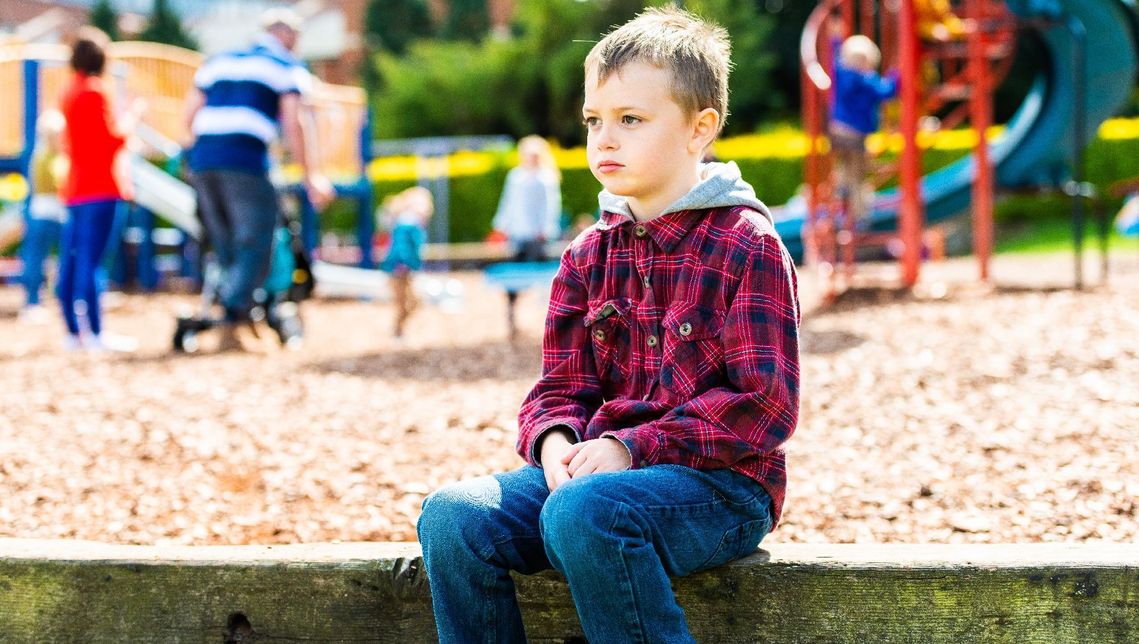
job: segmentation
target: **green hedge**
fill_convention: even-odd
[[[490,225],[509,166],[508,155],[499,155],[496,166],[484,174],[453,177],[450,182],[450,242],[480,241],[491,231]],[[772,205],[782,204],[791,198],[803,180],[803,160],[799,158],[735,158],[745,179],[753,185],[761,199]],[[1102,189],[1119,180],[1139,175],[1139,139],[1095,139],[1087,150],[1087,179]],[[998,203],[995,215],[997,222],[1019,221],[1066,216],[1071,203],[1065,198],[1015,195],[1002,198]],[[581,213],[595,213],[597,208],[596,198],[600,187],[587,168],[563,169],[562,185],[563,207],[568,220]],[[355,230],[355,212],[349,202],[338,202],[324,215],[324,229],[345,233]],[[923,156],[923,171],[930,172],[966,156],[968,151],[929,150]],[[377,204],[384,198],[414,184],[412,180],[386,180],[375,182],[374,191]],[[1108,208],[1118,208],[1118,200],[1108,199]]]

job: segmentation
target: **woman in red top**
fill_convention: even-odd
[[[106,60],[105,49],[110,40],[103,32],[92,27],[82,27],[73,46],[70,63],[75,75],[61,97],[60,107],[66,121],[65,144],[71,160],[68,175],[61,194],[70,214],[62,235],[58,293],[68,332],[65,348],[101,350],[133,350],[134,340],[127,338],[112,338],[103,334],[95,272],[103,257],[114,222],[116,209],[123,198],[123,192],[115,175],[115,159],[126,138],[112,117],[101,79]],[[82,334],[76,310],[76,301],[85,301],[87,327]]]

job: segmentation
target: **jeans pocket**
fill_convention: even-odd
[[[725,532],[718,546],[706,562],[700,565],[696,570],[705,570],[722,565],[751,554],[755,552],[760,542],[770,530],[772,520],[768,517],[743,522],[732,527]]]

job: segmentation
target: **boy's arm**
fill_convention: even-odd
[[[587,423],[602,403],[600,383],[596,373],[591,342],[583,319],[588,310],[587,292],[583,278],[572,262],[572,246],[562,254],[561,266],[553,282],[543,341],[543,358],[542,375],[524,401],[519,413],[519,436],[516,450],[530,465],[541,466],[540,444],[546,433],[556,429],[566,431],[571,443],[581,441]]]
[[[561,233],[561,213],[562,209],[560,187],[556,179],[551,178],[546,185],[546,207],[544,221],[544,235],[547,240],[554,240],[558,239]]]
[[[765,236],[750,253],[733,300],[727,312],[722,335],[724,363],[728,384],[705,391],[671,410],[658,420],[606,434],[622,441],[631,453],[633,469],[658,464],[681,464],[701,469],[724,469],[743,459],[776,450],[796,430],[799,402],[799,361],[798,330],[800,317],[796,291],[796,279],[791,257],[774,236]]]
[[[894,69],[889,72],[884,76],[880,76],[872,73],[869,79],[869,85],[880,99],[884,100],[892,98],[896,96],[900,87],[900,74],[898,70]]]
[[[513,199],[512,192],[512,182],[514,175],[513,169],[508,172],[503,184],[503,187],[492,223],[492,230],[498,231],[507,234],[512,232],[513,225],[512,221],[509,221],[510,213],[508,209],[508,201]]]

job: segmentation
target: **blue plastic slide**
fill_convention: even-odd
[[[1077,117],[1076,100],[1081,80],[1086,83],[1085,141],[1093,138],[1100,124],[1119,110],[1135,84],[1139,31],[1131,0],[1008,0],[1009,9],[1039,31],[1049,56],[1045,69],[1038,77],[1002,135],[989,145],[998,185],[1010,188],[1039,185],[1059,185],[1070,176]],[[924,177],[921,185],[927,223],[935,223],[960,214],[970,206],[971,188],[975,170],[971,155]],[[807,216],[805,203],[795,201],[774,209],[777,229],[793,256],[800,262],[803,251],[802,229]],[[876,193],[868,220],[871,230],[891,231],[897,228],[899,196],[896,188]],[[1084,75],[1082,80],[1076,69],[1080,34],[1086,34]]]

